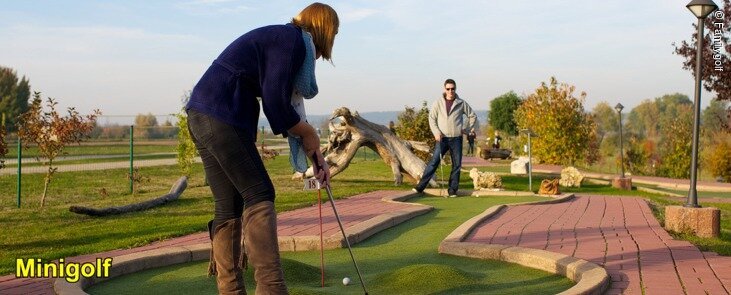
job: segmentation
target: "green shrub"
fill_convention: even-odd
[[[395,127],[396,133],[401,139],[413,141],[419,141],[427,143],[430,147],[434,147],[436,141],[429,127],[429,109],[425,100],[418,112],[415,108],[407,106],[403,112],[399,113],[398,117],[398,121]],[[415,154],[424,161],[428,161],[430,157],[430,153],[418,151],[415,151]]]
[[[690,175],[692,131],[692,113],[691,105],[678,105],[677,117],[668,118],[661,125],[661,130],[663,137],[660,143],[660,158],[662,160],[658,168],[658,175],[667,177],[678,178],[688,178]]]
[[[724,132],[719,132],[715,138],[713,145],[709,149],[708,156],[705,161],[708,169],[714,177],[719,177],[727,182],[731,182],[731,134]]]

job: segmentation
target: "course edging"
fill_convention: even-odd
[[[463,242],[476,227],[485,220],[497,214],[504,208],[512,206],[560,203],[573,198],[574,194],[565,194],[555,199],[545,201],[493,206],[462,224],[446,237],[439,245],[439,253],[473,258],[498,260],[542,270],[567,277],[577,284],[560,294],[566,295],[571,294],[601,294],[608,289],[611,280],[605,269],[593,263],[567,255],[542,250],[495,244],[488,244]]]
[[[80,278],[78,282],[70,283],[62,278],[55,279],[53,283],[54,293],[64,295],[77,295],[88,294],[83,290],[92,285],[115,277],[145,270],[177,264],[210,259],[211,243],[200,243],[191,245],[179,246],[173,246],[155,249],[113,257],[113,264],[109,272],[109,278]],[[396,225],[414,217],[421,215],[434,209],[430,206],[421,204],[405,203],[413,206],[398,211],[385,213],[377,216],[346,229],[346,234],[351,244],[360,242],[378,232]],[[320,236],[284,236],[279,238],[280,251],[292,251],[319,250]],[[341,248],[345,247],[345,241],[340,232],[324,239],[324,249],[330,249]],[[417,195],[409,192],[381,198],[383,202],[398,202],[406,200]]]

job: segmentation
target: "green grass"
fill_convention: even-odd
[[[731,198],[731,192],[716,192],[698,191],[696,195],[700,198]],[[688,190],[676,190],[668,189],[657,187],[650,187],[657,190],[673,193],[676,194],[683,196],[687,196],[688,194]]]
[[[671,235],[677,239],[689,241],[695,245],[700,249],[704,251],[712,251],[724,256],[731,256],[731,203],[700,203],[704,207],[714,207],[720,209],[721,213],[720,236],[717,238],[701,238],[690,234],[670,232]],[[657,195],[653,195],[649,197],[651,207],[655,216],[662,225],[665,221],[664,210],[665,206],[679,205],[682,206],[685,202],[673,200],[669,198]]]
[[[536,197],[518,197],[462,198],[446,199],[426,196],[412,200],[416,202],[433,206],[435,210],[380,233],[353,247],[353,251],[363,274],[366,285],[370,294],[554,294],[569,288],[574,284],[566,278],[512,264],[490,260],[481,260],[438,254],[436,250],[439,243],[455,228],[468,219],[497,204],[541,200]],[[325,287],[321,289],[319,273],[320,258],[318,251],[298,252],[283,252],[285,276],[292,294],[363,294],[347,249],[325,250],[326,278]],[[177,294],[216,294],[215,279],[206,277],[207,262],[203,261],[151,270],[118,278],[93,287],[87,291],[93,294],[131,294],[143,289],[153,295],[168,292],[174,287]],[[254,294],[250,270],[246,278],[249,293]],[[352,284],[344,287],[340,281],[346,276],[351,278]]]
[[[121,169],[94,171],[57,173],[51,184],[44,209],[38,208],[43,186],[43,174],[23,175],[22,208],[16,208],[16,175],[0,175],[0,234],[0,275],[15,271],[15,258],[30,258],[55,259],[122,248],[135,247],[159,240],[205,230],[205,224],[213,215],[213,204],[209,188],[203,186],[203,175],[201,165],[197,164],[187,189],[178,200],[167,205],[146,211],[102,218],[74,214],[68,211],[70,205],[80,205],[100,208],[123,205],[155,198],[167,193],[171,186],[181,175],[177,166],[146,167],[141,169],[142,176],[150,177],[150,181],[141,184],[136,195],[128,194],[127,169]],[[382,189],[394,189],[390,168],[380,161],[361,161],[356,159],[350,167],[333,180],[333,193],[336,198]],[[316,202],[316,193],[302,190],[303,182],[291,180],[288,157],[278,157],[265,163],[277,190],[276,207],[280,212],[310,205]],[[399,189],[408,189],[409,185],[403,185]],[[104,188],[106,195],[99,193]]]
[[[631,191],[618,190],[608,185],[596,184],[584,181],[580,188],[568,187],[560,187],[560,192],[565,193],[600,194],[605,195],[630,196],[636,196],[647,197],[656,195],[647,192],[639,191],[635,189]],[[501,175],[501,177],[504,189],[510,191],[529,191],[529,180],[528,176],[510,175]],[[545,179],[551,179],[560,178],[560,176],[550,174],[536,173],[532,173],[532,184],[533,192],[537,192],[540,186],[541,181]],[[473,189],[473,185],[466,172],[461,174],[460,189]],[[482,171],[494,171],[488,169],[478,168]]]
[[[605,157],[596,163],[591,165],[581,164],[577,164],[575,167],[583,171],[590,172],[620,175],[620,169],[619,160],[614,157],[616,156],[611,156],[609,157]],[[698,181],[715,181],[715,178],[708,169],[698,169]],[[625,165],[625,172],[629,173],[630,171],[626,169]],[[645,175],[648,176],[658,176],[656,175]]]

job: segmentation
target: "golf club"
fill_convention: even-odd
[[[444,168],[443,168],[445,164],[444,155],[446,154],[442,154],[441,156],[440,169],[441,178],[439,182],[438,181],[440,188],[440,194],[444,195],[444,197],[448,197],[448,196],[444,191]]]
[[[353,254],[352,249],[338,213],[336,207],[334,203],[334,199],[332,194],[330,185],[328,182],[325,186],[326,191],[330,200],[331,205],[335,216],[347,246],[350,255],[358,275],[362,287],[364,291],[365,295],[368,295],[360,270],[356,261]],[[318,171],[322,169],[322,168],[317,161],[317,159],[313,159],[313,165],[317,167]]]

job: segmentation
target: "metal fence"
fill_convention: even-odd
[[[150,127],[143,127],[106,122],[108,118],[103,117],[96,122],[106,124],[99,125],[90,133],[90,137],[79,144],[70,144],[65,147],[63,154],[53,159],[53,167],[57,168],[54,179],[60,174],[73,172],[90,174],[82,177],[98,177],[101,184],[103,177],[109,177],[109,171],[113,169],[115,177],[114,185],[107,185],[104,194],[126,194],[133,193],[141,178],[149,175],[148,171],[154,167],[177,164],[178,127],[166,119],[164,124]],[[0,207],[22,207],[23,199],[30,197],[34,198],[39,194],[39,183],[43,182],[41,178],[48,170],[47,159],[40,155],[38,148],[34,146],[24,150],[16,132],[11,132],[6,136],[9,152],[4,159],[6,168],[0,169]],[[262,129],[258,137],[258,146],[264,145],[269,149],[277,150],[281,156],[288,157],[289,147],[285,138],[273,135],[270,130]],[[361,147],[353,161],[365,160],[369,161],[381,159],[378,155],[367,147]],[[88,189],[70,190],[75,194],[89,193]],[[321,144],[326,144],[327,132],[323,132]]]
[[[57,168],[56,173],[118,169],[126,171],[126,179],[120,179],[121,186],[130,194],[134,191],[135,179],[139,180],[143,170],[147,167],[177,164],[177,138],[178,128],[170,125],[166,126],[142,127],[113,125],[109,126],[96,127],[91,133],[91,137],[80,144],[71,144],[66,146],[62,155],[57,156],[53,161],[53,167]],[[38,148],[32,145],[28,149],[24,149],[16,133],[10,133],[6,140],[8,144],[9,152],[5,159],[5,168],[0,170],[0,180],[3,185],[0,188],[0,196],[6,197],[15,193],[17,206],[21,206],[23,197],[28,194],[24,191],[24,179],[33,174],[45,174],[48,170],[48,159],[41,155]]]

